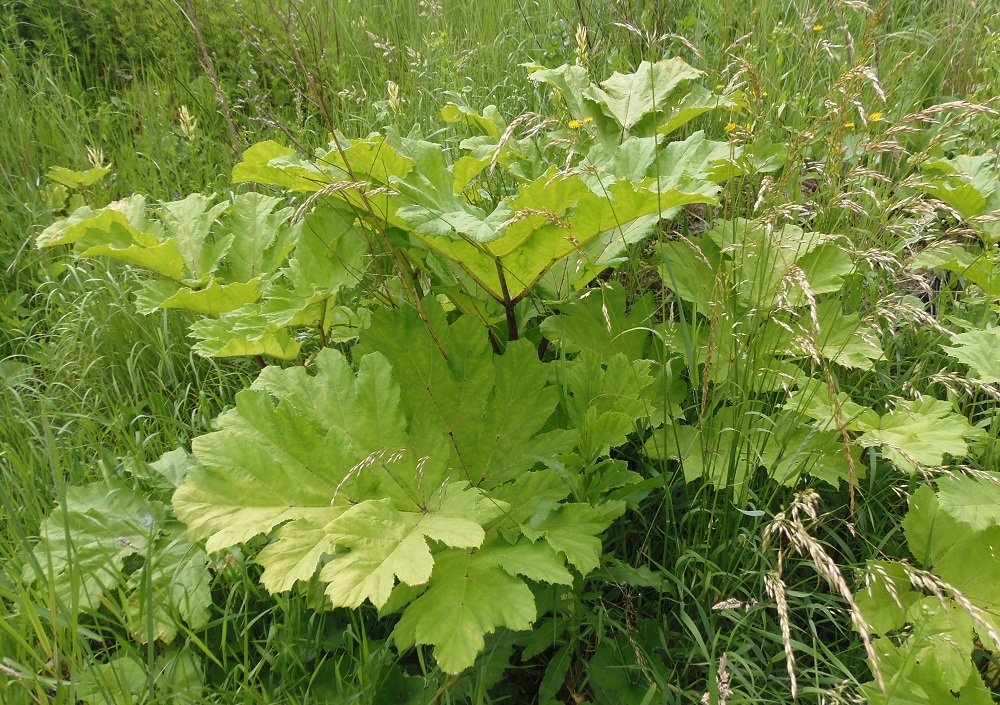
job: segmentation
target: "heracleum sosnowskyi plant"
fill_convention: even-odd
[[[533,599],[522,574],[537,582],[572,583],[565,560],[583,576],[599,565],[599,534],[626,505],[605,495],[639,479],[620,462],[604,460],[611,447],[622,444],[638,420],[656,416],[647,362],[617,355],[608,360],[583,354],[566,368],[559,412],[555,412],[556,389],[537,373],[533,389],[512,387],[513,365],[523,372],[538,353],[529,343],[520,344],[514,307],[555,263],[602,235],[644,217],[643,236],[663,214],[685,203],[709,201],[716,187],[701,173],[722,157],[702,136],[681,146],[697,154],[685,172],[654,165],[661,178],[607,174],[600,194],[578,174],[557,174],[536,146],[529,173],[515,170],[525,184],[488,213],[456,197],[492,160],[471,156],[451,167],[438,144],[390,135],[345,143],[339,138],[316,164],[287,158],[290,152],[266,143],[250,150],[234,174],[318,194],[302,221],[289,226],[290,209],[276,211],[277,199],[250,192],[218,205],[197,194],[160,208],[159,218],[151,218],[141,197],[119,202],[101,211],[83,209],[45,230],[38,245],[73,244],[80,256],[106,255],[145,267],[158,276],[138,296],[141,311],[184,307],[207,317],[193,328],[204,355],[248,354],[295,358],[299,347],[284,330],[290,325],[316,329],[324,346],[330,341],[331,309],[339,287],[359,281],[366,217],[370,234],[380,233],[400,263],[387,229],[406,231],[462,268],[451,273],[453,283],[481,288],[503,307],[508,329],[495,392],[490,389],[497,336],[489,335],[495,351],[469,349],[470,324],[482,326],[482,316],[463,316],[454,335],[434,299],[413,302],[435,353],[417,363],[406,388],[426,389],[441,416],[438,432],[392,408],[400,393],[389,374],[404,376],[408,359],[385,345],[378,356],[361,358],[357,409],[335,412],[355,420],[341,430],[350,438],[360,427],[390,424],[371,439],[352,441],[321,486],[294,485],[314,496],[279,502],[285,509],[264,517],[238,510],[239,498],[228,519],[209,507],[224,500],[211,489],[212,455],[199,443],[197,468],[206,471],[179,490],[176,509],[197,534],[200,525],[213,550],[278,528],[280,537],[300,529],[316,539],[299,569],[271,568],[263,577],[268,588],[280,591],[312,576],[323,554],[351,548],[344,572],[331,572],[328,593],[334,605],[357,606],[366,599],[382,609],[393,593],[404,617],[396,629],[397,644],[432,643],[446,672],[463,671],[483,648],[482,636],[501,626],[525,630],[535,619]],[[487,428],[460,429],[484,412],[500,420],[529,399],[537,403],[511,441],[498,435],[493,451],[477,448],[473,439]],[[375,537],[349,536],[367,521],[361,513],[392,512],[399,529],[377,540],[383,547],[370,557],[364,551]],[[434,611],[470,588],[483,594],[451,627],[442,627]],[[520,475],[506,466],[489,471],[494,453],[523,470],[536,465],[535,456],[558,458],[562,473]],[[322,350],[310,361],[333,374],[319,389],[351,372],[344,359]],[[655,66],[674,82],[658,99],[698,75],[674,61]],[[420,379],[435,365],[455,366],[456,383],[440,389]],[[511,593],[511,610],[493,613],[488,591],[503,582]],[[401,334],[382,316],[363,339],[399,340]],[[654,99],[643,109],[615,117],[624,131],[659,105]],[[449,546],[436,574],[426,539]],[[404,550],[397,566],[389,559],[402,548],[421,546],[426,557],[414,563]],[[212,515],[231,530],[255,515],[239,534],[216,536]],[[394,506],[392,483],[400,485],[412,506]],[[316,430],[336,421],[325,407],[316,420]],[[465,564],[474,557],[480,575],[470,584]],[[524,492],[544,502],[525,514]],[[495,132],[497,157],[511,136]],[[452,452],[432,439],[437,432],[451,439]],[[708,108],[700,103],[674,122],[693,117]],[[301,408],[281,423],[304,424]],[[372,482],[380,466],[390,484]],[[216,329],[230,337],[212,348]],[[514,485],[527,479],[540,481],[526,490]],[[284,440],[294,445],[307,441],[295,433]],[[421,335],[410,319],[408,339]],[[530,138],[515,144],[520,151],[531,148]],[[252,428],[254,414],[238,403]],[[333,506],[342,489],[348,505]],[[488,540],[495,550],[472,551]],[[477,366],[484,388],[474,390]],[[385,400],[371,407],[370,391]],[[430,584],[420,597],[412,589]],[[434,508],[441,516],[420,518]],[[287,267],[277,270],[295,248]],[[412,448],[428,443],[426,454]],[[289,508],[303,503],[302,515]],[[553,423],[538,440],[532,436]],[[643,138],[654,147],[658,136]]]

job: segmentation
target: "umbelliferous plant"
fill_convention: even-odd
[[[599,566],[602,532],[626,507],[612,492],[641,478],[607,454],[656,411],[643,398],[652,379],[645,362],[583,358],[566,365],[541,363],[527,341],[512,342],[502,356],[495,355],[481,326],[469,315],[449,324],[439,306],[429,298],[423,304],[437,341],[414,310],[378,311],[352,353],[356,366],[331,348],[319,352],[311,374],[301,368],[266,368],[249,390],[238,394],[236,408],[219,418],[220,430],[194,440],[196,465],[173,497],[178,516],[211,552],[269,533],[273,539],[259,556],[266,588],[277,593],[316,576],[334,607],[357,607],[368,601],[384,612],[402,614],[394,632],[398,648],[430,643],[443,670],[454,674],[470,666],[484,646],[484,636],[500,628],[527,630],[538,616],[532,586],[550,583],[569,585]]]

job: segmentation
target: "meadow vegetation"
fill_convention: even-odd
[[[13,1],[0,11],[0,703],[785,703],[996,703],[1000,690],[1000,270],[1000,4],[968,1],[480,0]]]

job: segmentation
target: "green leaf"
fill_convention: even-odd
[[[529,79],[536,83],[547,83],[557,90],[566,104],[572,118],[582,120],[589,117],[593,120],[604,119],[604,116],[595,97],[590,93],[591,82],[587,69],[579,65],[564,65],[554,69],[538,68],[529,65]]]
[[[298,228],[286,227],[295,210],[289,207],[275,211],[281,199],[257,193],[245,193],[238,196],[225,214],[228,228],[232,234],[232,242],[227,251],[221,273],[230,282],[248,282],[275,272],[295,245]]]
[[[381,310],[373,315],[371,328],[366,333],[359,352],[375,349],[387,356],[403,391],[402,402],[410,413],[423,415],[450,439],[452,463],[463,478],[473,483],[491,485],[510,480],[536,463],[535,456],[545,448],[537,445],[547,440],[538,434],[556,406],[556,389],[547,385],[548,374],[530,343],[521,340],[511,344],[504,355],[494,359],[480,326],[472,316],[463,317],[453,325],[436,325],[435,330],[449,357],[445,360],[421,319],[414,310],[398,315]],[[425,298],[425,313],[435,322],[440,314],[437,303]],[[406,346],[398,345],[400,338],[409,341]]]
[[[585,469],[579,457],[605,453],[625,441],[624,423],[607,432],[600,420],[623,415],[629,422],[649,412],[640,395],[652,381],[647,360],[630,364],[621,353],[604,365],[595,355],[583,355],[599,382],[577,361],[561,362],[573,408],[558,410],[560,381],[529,341],[511,341],[503,355],[494,355],[478,318],[461,315],[450,325],[435,298],[424,299],[421,314],[411,309],[379,310],[352,353],[357,373],[337,351],[321,349],[310,368],[266,368],[218,421],[219,431],[194,439],[196,461],[174,496],[174,508],[194,536],[214,551],[268,533],[271,541],[258,557],[268,591],[288,590],[297,582],[317,580],[335,606],[356,607],[368,600],[385,612],[402,611],[396,644],[431,643],[444,671],[456,672],[473,664],[487,634],[499,627],[524,630],[535,617],[534,599],[526,581],[574,583],[568,564],[585,574],[596,567],[602,550],[601,533],[625,508],[624,500],[608,498],[608,492],[642,479],[619,463],[598,462]],[[560,470],[535,470],[542,464],[562,465]],[[563,503],[575,487],[578,501]]]
[[[587,97],[602,104],[609,115],[615,118],[623,130],[629,130],[655,109],[660,110],[672,92],[683,83],[700,77],[702,72],[688,65],[677,57],[652,64],[644,60],[635,72],[628,74],[615,73],[607,80],[601,83],[603,90],[592,86],[587,90]]]
[[[171,236],[183,258],[190,277],[196,280],[212,273],[231,241],[232,236],[223,236],[219,239],[209,239],[209,234],[219,215],[231,205],[227,201],[211,206],[212,199],[199,193],[194,193],[182,200],[162,204],[162,221],[167,235]]]
[[[157,484],[172,490],[180,485],[194,461],[191,456],[182,446],[174,450],[166,452],[157,460],[148,464],[148,469],[156,474],[151,476]]]
[[[741,448],[739,441],[739,432],[732,418],[732,408],[725,408],[700,427],[677,423],[671,423],[653,433],[644,448],[646,455],[654,459],[670,458],[681,462],[686,482],[705,480],[720,488],[729,487],[741,488],[746,482],[748,473],[753,471],[761,462],[758,449],[751,446]]]
[[[343,288],[353,288],[358,282],[364,267],[363,261],[368,252],[368,246],[363,234],[354,224],[354,214],[332,207],[320,207],[309,212],[304,220],[294,255],[289,264],[288,275],[297,292],[332,294]]]
[[[703,314],[709,314],[717,297],[715,292],[716,270],[719,261],[713,255],[714,244],[701,238],[692,239],[683,238],[664,243],[659,246],[660,256],[659,274],[664,284],[684,300],[695,305],[696,309]]]
[[[864,684],[861,689],[865,702],[875,705],[934,705],[952,703],[964,705],[989,705],[994,702],[979,674],[973,668],[964,684],[954,694],[944,678],[932,652],[913,648],[911,640],[898,647],[888,638],[880,638],[873,641],[880,670],[887,679],[887,692],[883,693],[875,682]]]
[[[783,352],[794,357],[809,357],[811,349],[817,349],[821,357],[836,362],[845,367],[866,370],[873,369],[874,361],[882,359],[884,354],[879,341],[874,332],[869,326],[862,324],[857,314],[844,314],[839,300],[832,298],[819,303],[816,308],[819,329],[818,336],[814,331],[811,315],[805,312],[794,325],[791,333],[786,332],[782,346]]]
[[[178,616],[192,629],[200,629],[207,624],[212,600],[210,592],[211,578],[207,565],[208,559],[205,551],[187,541],[180,526],[180,530],[165,534],[158,540],[151,553],[151,562],[145,570],[136,571],[129,580],[128,587],[132,591],[128,599],[126,612],[132,634],[143,644],[150,636],[167,643],[174,641],[180,626]],[[147,624],[151,618],[153,625]]]
[[[644,695],[649,691],[649,683],[638,663],[636,648],[629,640],[623,637],[605,637],[587,665],[586,671],[598,702],[614,705],[642,705],[645,701]]]
[[[657,132],[662,135],[668,135],[702,114],[717,109],[736,110],[745,106],[742,93],[736,92],[724,95],[718,95],[699,85],[695,85],[687,89],[687,93],[675,103],[673,101],[665,108],[663,117],[659,121]],[[735,150],[735,157],[740,153]]]
[[[539,687],[538,698],[538,703],[547,703],[552,702],[555,696],[564,686],[569,668],[573,660],[573,651],[568,644],[563,644],[556,652],[549,661]]]
[[[661,188],[665,185],[680,189],[686,179],[704,179],[716,181],[715,174],[721,162],[739,156],[740,148],[729,143],[707,140],[703,131],[697,131],[686,139],[670,142],[659,149],[654,163],[642,176],[659,179]]]
[[[441,111],[442,117],[448,123],[462,123],[471,128],[480,130],[491,137],[499,139],[506,127],[506,123],[494,105],[487,106],[483,111],[482,115],[478,114],[473,110],[465,106],[449,102]]]
[[[157,659],[155,664],[157,676],[156,687],[159,695],[172,698],[176,702],[183,703],[192,701],[196,702],[202,695],[205,682],[205,676],[201,660],[190,650],[182,647],[164,651]]]
[[[819,428],[803,423],[797,414],[783,414],[778,416],[766,437],[761,450],[761,463],[769,470],[769,474],[779,483],[794,486],[803,474],[822,480],[835,487],[839,487],[841,481],[850,480],[851,470],[845,455],[844,440],[836,428]],[[852,445],[849,449],[855,468],[855,480],[865,476],[865,465],[861,462],[860,449]]]
[[[865,573],[865,588],[854,594],[855,602],[874,634],[884,635],[902,629],[908,621],[907,614],[910,607],[917,601],[919,594],[910,589],[910,580],[901,564],[883,561],[869,561]]]
[[[913,258],[908,266],[914,269],[943,269],[957,273],[979,287],[990,297],[1000,297],[1000,270],[992,252],[983,252],[975,254],[956,244],[946,244],[942,246],[924,249]]]
[[[405,610],[394,631],[395,644],[402,651],[416,644],[432,644],[437,661],[445,672],[456,674],[473,665],[476,656],[485,646],[484,636],[502,626],[512,630],[529,629],[536,617],[535,603],[531,591],[524,582],[511,576],[499,566],[495,557],[452,549],[441,553],[436,558],[430,587]]]
[[[952,159],[939,158],[925,161],[921,166],[923,172],[928,175],[917,187],[935,196],[954,208],[962,217],[967,219],[997,209],[1000,205],[1000,184],[996,172],[996,155],[991,153],[978,156],[960,155]]]
[[[971,660],[974,632],[972,619],[966,610],[952,602],[942,604],[940,600],[932,595],[913,603],[908,610],[908,620],[915,626],[911,641],[926,644],[916,658],[919,664],[923,659],[933,658],[943,682],[953,691],[959,691],[974,671]]]
[[[100,606],[102,597],[124,581],[123,569],[125,558],[133,554],[146,555],[164,520],[164,508],[160,503],[148,501],[123,486],[113,483],[94,483],[68,488],[64,504],[45,520],[40,529],[41,540],[34,548],[34,555],[44,574],[38,575],[31,563],[25,570],[26,580],[49,580],[59,601],[68,607],[76,605],[85,610],[93,610]]]
[[[366,181],[372,184],[386,186],[406,178],[414,171],[427,171],[428,164],[415,154],[404,153],[403,142],[409,147],[426,146],[440,152],[441,146],[427,142],[394,138],[391,127],[385,136],[374,134],[364,139],[347,140],[341,137],[340,142],[343,155],[335,142],[331,142],[330,149],[319,153],[319,160],[324,170],[338,180]],[[344,193],[348,200],[359,206],[364,203],[353,189]]]
[[[953,346],[941,346],[952,357],[967,365],[973,376],[985,382],[992,384],[1000,383],[1000,328],[989,327],[984,330],[972,330],[952,336]]]
[[[85,189],[92,185],[112,171],[107,167],[95,167],[82,172],[68,169],[64,167],[55,166],[50,168],[46,173],[46,178],[54,182],[65,186],[71,189]]]
[[[969,525],[958,521],[940,509],[938,500],[930,486],[922,486],[909,499],[909,511],[903,521],[903,526],[909,548],[916,559],[975,603],[987,609],[1000,606],[996,585],[1000,584],[1000,561],[996,561],[996,549],[1000,544],[1000,527],[992,526],[976,533]]]
[[[484,502],[479,491],[465,488],[465,483],[453,483],[442,488],[441,505],[428,512],[415,511],[401,512],[393,507],[390,500],[367,501],[353,507],[326,526],[325,531],[331,543],[352,549],[348,554],[335,556],[322,570],[320,577],[327,585],[327,594],[334,606],[358,607],[366,598],[380,609],[388,600],[396,579],[412,586],[425,584],[429,579],[435,563],[426,539],[431,539],[456,548],[478,548],[486,536],[481,525],[499,513],[500,508]],[[470,518],[463,517],[462,513],[470,513]]]
[[[941,478],[938,483],[938,499],[940,508],[956,519],[970,525],[975,532],[1000,524],[1000,476],[996,473],[987,473],[976,479],[963,475],[949,475]]]
[[[883,454],[904,470],[912,473],[915,469],[914,463],[926,467],[939,467],[945,464],[945,454],[958,459],[964,459],[969,453],[968,441],[981,437],[985,432],[972,426],[965,417],[953,412],[951,403],[926,396],[920,400],[900,402],[894,410],[879,419],[877,423],[858,423],[859,428],[865,432],[858,441],[864,446],[881,446]]]
[[[146,670],[140,662],[128,655],[117,655],[106,663],[91,665],[75,675],[75,696],[89,705],[129,705],[140,702],[147,689],[148,681]]]
[[[232,176],[234,183],[253,182],[273,185],[305,193],[310,193],[320,190],[330,181],[314,167],[302,166],[291,168],[289,164],[280,161],[296,155],[295,150],[284,147],[273,141],[264,141],[254,145],[244,152],[242,161],[233,168]]]
[[[540,326],[543,334],[570,354],[586,349],[594,350],[606,361],[621,351],[630,362],[645,357],[651,336],[650,330],[655,310],[655,304],[652,295],[644,296],[627,307],[627,293],[620,283],[612,283],[585,292],[579,297],[560,307],[559,314],[546,318]]]

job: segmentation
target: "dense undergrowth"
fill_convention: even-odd
[[[102,2],[16,2],[4,8],[0,61],[2,321],[0,328],[0,699],[5,703],[480,703],[995,702],[1000,686],[998,402],[1000,191],[997,8],[993,2],[830,3],[476,2]]]

